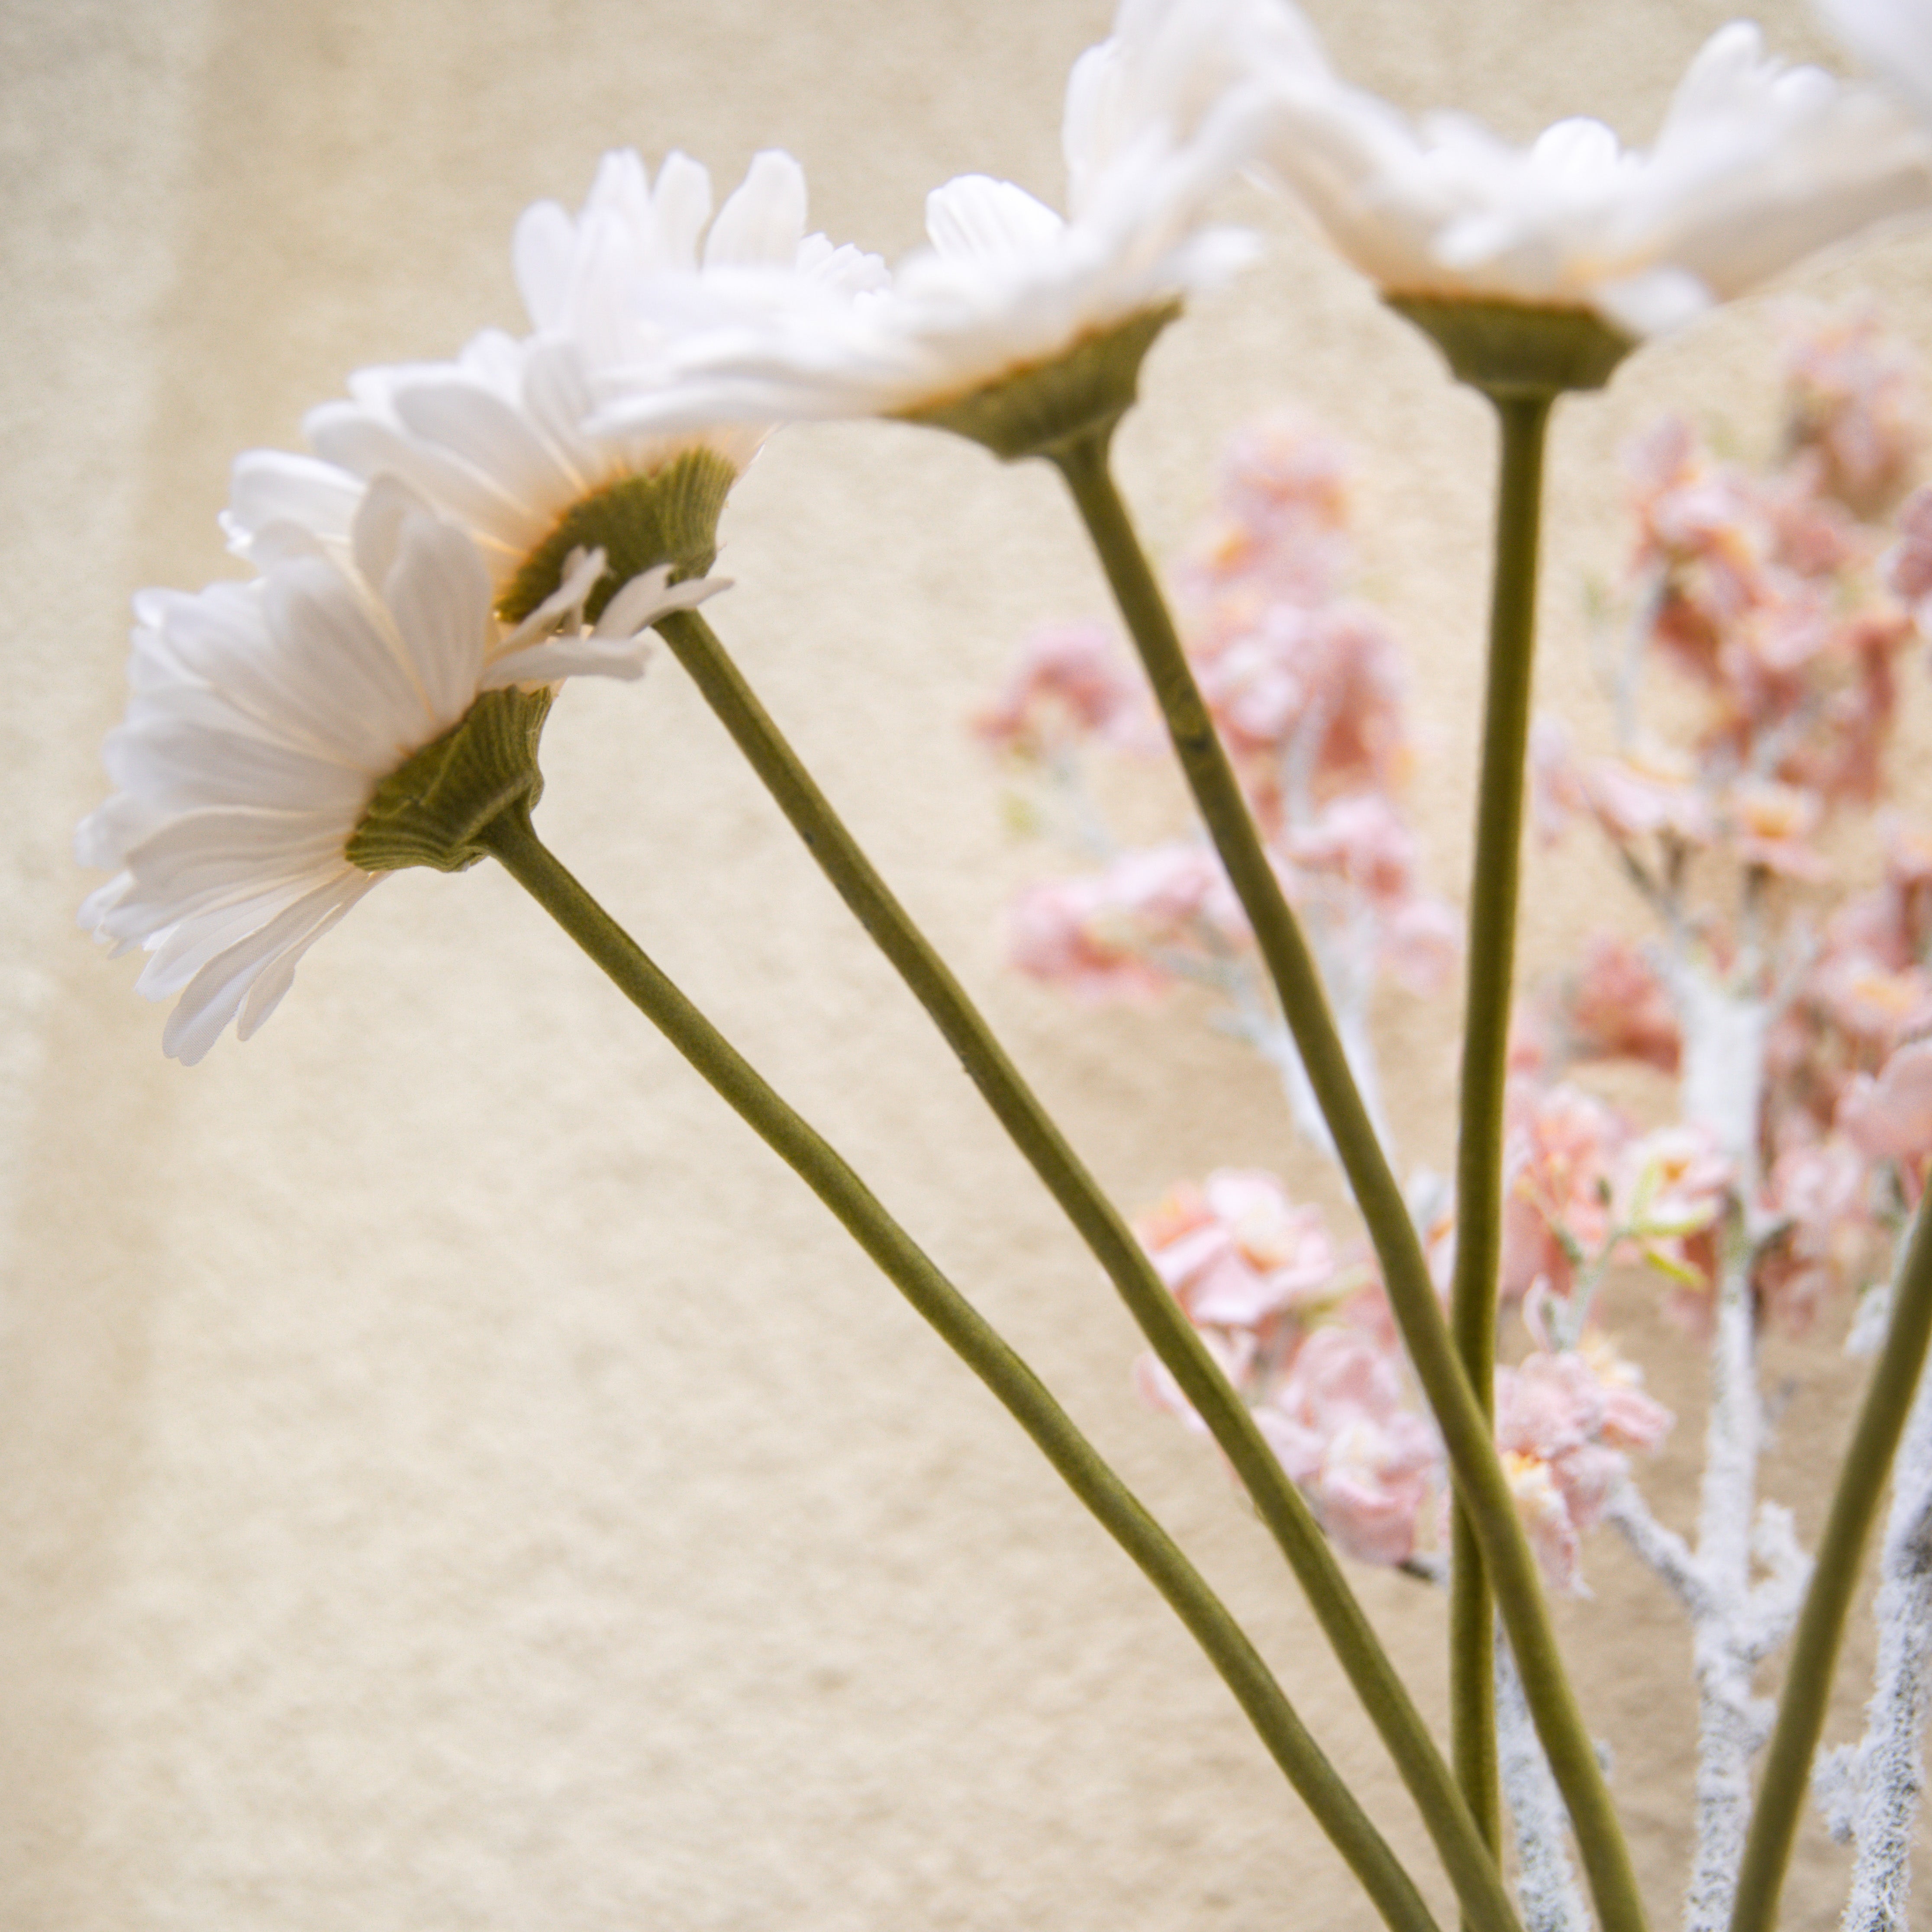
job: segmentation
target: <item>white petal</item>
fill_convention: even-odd
[[[668,581],[670,566],[664,564],[631,580],[613,597],[595,626],[597,636],[613,638],[630,636],[655,624],[660,617],[674,610],[693,608],[730,586],[731,580],[713,576],[684,579],[673,585]]]
[[[788,268],[794,262],[805,229],[807,212],[806,188],[802,170],[793,157],[781,150],[766,150],[755,155],[743,183],[728,200],[712,228],[704,251],[706,267],[726,264],[767,262]]]
[[[376,874],[357,874],[350,879],[333,881],[287,907],[268,924],[216,956],[188,984],[164,1029],[163,1051],[186,1064],[196,1064],[241,1010],[258,980],[272,974],[285,960],[289,974],[302,952],[376,882]],[[286,986],[271,980],[270,1008]],[[254,1015],[255,1024],[266,1016],[266,1010]]]
[[[926,226],[934,249],[946,260],[1006,262],[1056,241],[1066,227],[1060,215],[1013,184],[977,174],[958,177],[930,192],[926,201]]]
[[[712,212],[712,190],[708,172],[702,165],[681,152],[674,150],[662,162],[651,200],[658,252],[652,266],[663,272],[694,272],[698,265],[698,238]]]
[[[549,505],[571,497],[574,479],[562,468],[526,420],[506,403],[479,386],[446,380],[429,380],[398,385],[392,404],[404,425],[418,436],[451,452],[488,480],[492,488],[542,518]]]
[[[411,517],[404,525],[398,556],[383,586],[383,593],[416,682],[427,699],[431,729],[420,741],[424,742],[458,721],[473,700],[494,628],[489,577],[473,544],[451,526],[425,514]]]

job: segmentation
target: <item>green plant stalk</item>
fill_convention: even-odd
[[[1108,468],[1107,430],[1059,445],[1050,454],[1065,476],[1147,670],[1194,797],[1251,926],[1378,1258],[1394,1313],[1442,1435],[1460,1503],[1471,1520],[1517,1662],[1536,1728],[1567,1805],[1604,1932],[1642,1932],[1646,1921],[1627,1844],[1562,1663],[1537,1573],[1485,1416],[1456,1350],[1432,1284],[1420,1240],[1349,1068],[1311,955],[1269,861]]]
[[[1501,436],[1486,700],[1467,945],[1456,1175],[1456,1247],[1450,1318],[1457,1349],[1479,1407],[1492,1420],[1502,1208],[1504,1117],[1523,810],[1524,770],[1531,712],[1543,456],[1552,394],[1492,394]],[[1460,1504],[1454,1510],[1449,1626],[1452,1754],[1460,1786],[1492,1852],[1500,1846],[1500,1803],[1496,1706],[1495,1613],[1475,1528]]]
[[[1450,1768],[1351,1588],[1334,1552],[1299,1491],[1127,1226],[1010,1058],[970,997],[884,882],[770,716],[706,619],[696,611],[672,614],[660,622],[660,632],[836,890],[934,1022],[1000,1123],[1108,1276],[1138,1326],[1227,1456],[1295,1573],[1322,1628],[1393,1757],[1438,1850],[1468,1924],[1504,1932],[1518,1925],[1491,1847],[1485,1850]]]
[[[1840,1471],[1801,1616],[1743,1855],[1730,1924],[1732,1932],[1771,1932],[1829,1695],[1840,1641],[1858,1579],[1864,1546],[1924,1369],[1932,1332],[1932,1216],[1921,1201],[1905,1260],[1897,1276],[1886,1342],[1872,1374]]]
[[[1016,1419],[1085,1507],[1145,1575],[1208,1655],[1270,1753],[1394,1932],[1436,1932],[1435,1922],[1414,1884],[1306,1729],[1249,1639],[1192,1564],[1078,1430],[1034,1372],[923,1253],[833,1149],[765,1082],[542,843],[520,799],[476,836],[746,1122],[812,1188],[874,1262]]]

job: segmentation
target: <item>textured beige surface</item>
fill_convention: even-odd
[[[97,746],[118,710],[127,596],[228,568],[212,524],[236,449],[286,442],[358,362],[444,354],[484,322],[514,323],[506,240],[517,211],[541,194],[574,203],[604,146],[710,164],[722,188],[758,146],[804,160],[818,219],[896,253],[913,238],[926,187],[970,166],[1058,190],[1057,119],[1064,70],[1105,29],[1094,0],[864,10],[728,0],[708,10],[611,0],[9,0],[0,10],[0,164],[6,181],[1,541],[11,591],[0,865],[0,1924],[9,1932],[1140,1928],[1366,1924],[1333,1858],[1153,1598],[816,1207],[493,870],[386,886],[302,968],[299,983],[255,1042],[225,1042],[194,1073],[160,1058],[160,1027],[72,928],[74,820],[100,796]],[[878,426],[796,431],[777,440],[737,492],[725,528],[737,588],[719,608],[747,670],[1102,1174],[1137,1204],[1181,1173],[1242,1161],[1320,1185],[1265,1083],[1234,1052],[1171,1015],[1084,1017],[999,968],[997,914],[1030,862],[999,829],[994,788],[958,728],[1022,630],[1101,607],[1100,591],[1047,476]],[[572,690],[547,739],[545,832],[1063,1390],[1242,1612],[1399,1844],[1427,1867],[1408,1816],[1266,1546],[1208,1456],[1135,1404],[1125,1382],[1133,1342],[1094,1273],[746,777],[674,668],[638,688]],[[1424,744],[1413,799],[1435,881],[1454,894],[1464,858],[1490,438],[1480,409],[1346,272],[1257,202],[1277,242],[1268,267],[1174,332],[1124,441],[1130,491],[1169,548],[1205,498],[1208,461],[1226,431],[1260,406],[1299,399],[1351,440],[1362,460],[1364,578],[1413,651]],[[1586,105],[1641,136],[1722,8],[1688,0],[1326,0],[1318,16],[1340,63],[1414,107],[1444,100],[1520,134]],[[1578,586],[1616,565],[1614,450],[1658,407],[1762,434],[1769,334],[1760,303],[1648,352],[1560,425],[1546,599],[1550,698],[1600,731],[1582,662]],[[1681,1628],[1606,1539],[1592,1546],[1598,1596],[1565,1619],[1660,1921],[1672,1917],[1687,1837],[1688,1654]],[[1392,1006],[1390,1054],[1408,1153],[1446,1151],[1450,1051],[1442,1009]],[[1773,1472],[1815,1518],[1816,1471],[1852,1379],[1828,1361],[1790,1396]],[[1801,279],[1835,293],[1867,274],[1932,350],[1932,245],[1911,241]],[[1669,1333],[1634,1315],[1662,1392],[1686,1412],[1653,1486],[1681,1522],[1694,1445],[1695,1367]],[[1532,964],[1558,958],[1608,871],[1572,859],[1538,873],[1526,928]],[[1396,1580],[1360,1588],[1402,1660],[1438,1705],[1438,1604]],[[1810,1826],[1787,1923],[1822,1926],[1844,1859]],[[1774,34],[1814,51],[1794,6]]]

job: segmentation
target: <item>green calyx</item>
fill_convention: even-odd
[[[594,623],[616,591],[632,579],[664,563],[673,565],[672,580],[704,575],[716,557],[717,521],[737,472],[726,459],[709,449],[688,451],[650,475],[628,477],[596,491],[572,505],[543,542],[526,558],[497,603],[498,615],[511,625],[521,622],[560,587],[572,550],[602,549],[609,567],[586,605],[586,617]]]
[[[1386,304],[1430,336],[1444,355],[1454,376],[1496,399],[1540,397],[1550,400],[1564,392],[1600,390],[1636,343],[1586,309],[1535,307],[1505,302],[1389,296]]]
[[[550,687],[528,690],[512,688],[483,692],[456,726],[412,755],[379,785],[344,850],[350,862],[366,872],[383,872],[421,866],[447,872],[464,870],[486,855],[484,830],[506,809],[534,807],[543,789],[537,760],[538,740],[554,693]]]
[[[1156,337],[1181,311],[1178,302],[1138,314],[1112,328],[1086,337],[1053,360],[1024,368],[980,387],[937,404],[897,412],[902,420],[950,430],[982,445],[1006,462],[1032,456],[1049,456],[1075,442],[1107,434],[1136,400],[1140,366]]]

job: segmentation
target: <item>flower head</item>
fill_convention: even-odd
[[[1342,252],[1390,295],[1589,311],[1632,339],[1652,335],[1752,287],[1821,246],[1932,198],[1932,146],[1904,112],[1870,88],[1840,85],[1815,68],[1790,68],[1766,56],[1756,27],[1736,22],[1714,34],[1690,64],[1649,150],[1627,152],[1601,122],[1578,118],[1556,123],[1526,149],[1514,147],[1461,116],[1434,115],[1417,128],[1388,104],[1336,80],[1312,45],[1278,66],[1279,117],[1266,153],[1273,169]]]
[[[998,438],[1026,429],[960,417],[953,406],[1045,367],[1079,363],[1073,386],[1097,383],[1114,415],[1130,399],[1138,357],[1182,297],[1232,271],[1250,252],[1245,238],[1202,225],[1206,201],[1253,153],[1268,95],[1261,48],[1283,28],[1269,0],[1123,0],[1112,38],[1082,55],[1070,76],[1062,134],[1070,185],[1065,217],[1013,184],[975,173],[955,178],[927,198],[928,247],[904,260],[886,290],[820,286],[781,302],[766,271],[748,269],[697,290],[655,285],[646,292],[670,328],[662,354],[607,394],[603,422],[634,432],[662,433],[706,422],[890,415],[938,420],[1013,454]],[[1114,368],[1102,345],[1119,338],[1124,367]],[[1082,398],[1055,395],[1052,410],[1084,406]]]
[[[364,488],[379,474],[398,476],[476,542],[506,614],[519,620],[554,590],[571,548],[604,548],[610,570],[600,597],[662,560],[662,532],[638,530],[638,507],[624,493],[683,460],[689,481],[711,495],[696,519],[706,538],[728,485],[749,461],[772,422],[694,422],[667,433],[586,429],[598,386],[652,351],[659,337],[643,316],[642,290],[700,290],[709,283],[755,272],[778,295],[872,286],[885,274],[879,260],[806,232],[806,186],[796,161],[776,150],[760,154],[706,232],[712,202],[706,170],[682,153],[668,156],[653,182],[634,152],[607,154],[578,216],[547,201],[526,209],[515,231],[514,267],[532,332],[518,338],[495,330],[477,335],[454,361],[367,368],[350,377],[350,398],[311,410],[304,426],[315,457],[251,451],[236,460],[226,525],[232,548],[257,563],[268,563],[316,538],[343,553]],[[676,562],[700,571],[708,561],[686,536]]]
[[[509,746],[499,788],[535,796],[534,738],[554,684],[573,674],[640,675],[650,624],[718,586],[698,580],[666,588],[666,568],[632,580],[587,628],[584,609],[606,572],[601,554],[572,558],[560,590],[514,628],[496,617],[488,568],[466,534],[438,517],[408,484],[387,477],[368,490],[350,530],[348,561],[284,538],[285,555],[261,578],[188,593],[151,590],[137,597],[128,712],[105,748],[116,793],[79,828],[77,857],[116,875],[85,902],[80,922],[121,950],[139,945],[151,956],[136,984],[152,999],[180,996],[163,1034],[166,1052],[192,1064],[232,1022],[245,1039],[285,995],[302,954],[400,858],[350,855],[385,784],[488,704]]]
[[[1294,1203],[1277,1178],[1264,1172],[1226,1169],[1213,1172],[1200,1186],[1183,1183],[1136,1223],[1136,1232],[1161,1278],[1197,1324],[1211,1327],[1251,1328],[1285,1310],[1307,1310],[1336,1298],[1342,1284],[1342,1268],[1318,1208]]]
[[[1257,1424],[1330,1533],[1351,1554],[1364,1562],[1392,1564],[1408,1562],[1414,1553],[1418,1519],[1438,1474],[1439,1450],[1430,1424],[1406,1406],[1400,1359],[1395,1351],[1359,1328],[1337,1325],[1317,1330],[1300,1348],[1286,1382],[1255,1412]]]

